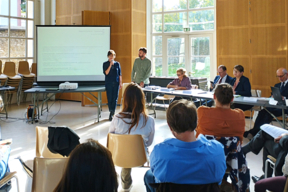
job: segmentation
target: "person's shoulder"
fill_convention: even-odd
[[[249,81],[249,78],[245,76],[243,76],[241,77],[242,81]]]
[[[103,61],[103,66],[105,64],[109,64],[110,62],[109,61],[105,61],[104,63]]]
[[[166,139],[162,142],[155,145],[153,151],[156,150],[157,150],[165,148],[169,145],[171,144],[168,144],[174,140],[176,139],[174,138],[169,138],[167,139]],[[159,150],[161,151],[163,150]]]
[[[134,60],[136,61],[134,62],[142,60],[138,57]]]
[[[197,112],[202,112],[207,111],[213,109],[210,107],[204,106],[200,106],[197,110]]]
[[[205,144],[209,149],[210,147],[216,149],[223,150],[223,148],[224,148],[222,144],[216,140],[212,139],[213,140],[208,140],[204,135],[200,134],[198,137],[198,139],[200,139],[203,144]]]
[[[281,86],[281,82],[276,84],[275,83],[274,87],[280,87]]]
[[[243,112],[244,111],[238,108],[234,108],[236,109],[229,109],[231,110],[231,114],[237,115],[242,118],[245,118],[245,113]]]
[[[120,62],[116,61],[115,62],[114,64],[120,65]]]

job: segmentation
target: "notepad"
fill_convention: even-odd
[[[257,102],[257,98],[253,97],[245,97],[244,96],[243,101],[256,102]]]
[[[260,128],[268,134],[274,138],[276,138],[280,136],[284,133],[288,133],[288,131],[286,129],[280,128],[269,124],[265,124],[260,127]]]

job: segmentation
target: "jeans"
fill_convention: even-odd
[[[155,183],[155,178],[151,170],[152,169],[148,170],[145,174],[144,178],[144,182],[146,187],[146,191],[149,192],[156,192],[156,189],[150,186],[149,183]]]
[[[108,103],[109,111],[113,113],[115,112],[118,98],[119,90],[119,82],[106,82],[105,87],[106,88],[106,92]]]
[[[132,184],[131,171],[133,169],[129,168],[122,168],[121,175],[121,184],[123,189],[129,189]]]

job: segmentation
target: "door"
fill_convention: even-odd
[[[211,66],[214,62],[210,61],[212,60],[211,53],[211,49],[212,35],[203,35],[199,36],[194,35],[190,35],[189,38],[189,60],[187,68],[187,70],[191,76],[196,77],[205,77],[209,79],[213,78],[215,77],[210,78],[210,74],[213,74],[213,70]]]

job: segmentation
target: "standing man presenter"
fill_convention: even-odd
[[[151,61],[147,58],[146,57],[147,49],[143,47],[142,46],[139,50],[139,58],[137,58],[135,59],[133,67],[131,76],[132,82],[134,82],[140,85],[142,88],[148,85],[149,85],[149,77],[151,74]]]

